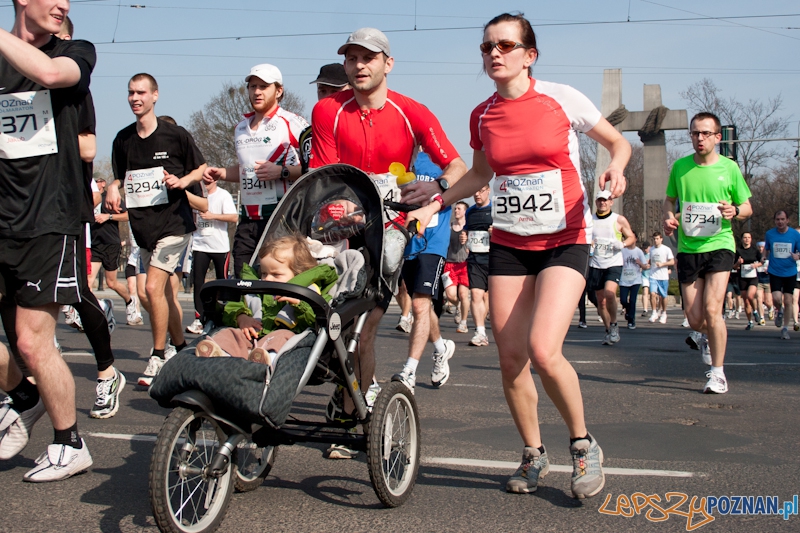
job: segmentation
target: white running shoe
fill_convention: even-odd
[[[682,327],[687,328],[690,326],[688,319],[689,318],[685,318],[681,325]]]
[[[706,335],[701,335],[700,340],[698,344],[700,350],[703,363],[709,366],[713,365],[711,356],[710,349]]]
[[[369,387],[365,395],[365,400],[367,407],[371,410],[381,390],[380,386],[377,382],[373,380],[373,383]]]
[[[664,324],[668,323],[667,322],[667,316],[666,312],[664,312],[660,315],[659,322],[659,323]]]
[[[611,340],[611,338],[610,333],[606,333],[602,342],[602,345],[613,345],[613,343]]]
[[[415,373],[406,367],[404,367],[401,372],[393,375],[390,381],[394,381],[403,383],[413,394],[414,392],[416,378]]]
[[[195,319],[190,325],[186,327],[186,332],[197,334],[201,334],[204,328],[203,324],[199,319]]]
[[[99,301],[105,314],[106,319],[108,324],[109,334],[111,334],[115,331],[116,325],[116,320],[114,316],[113,309],[113,301],[109,299],[103,299]]]
[[[136,309],[136,302],[132,298],[130,303],[126,305],[126,320],[128,325],[142,325],[143,321],[140,314]]]
[[[10,397],[6,397],[0,404],[0,460],[6,460],[12,458],[25,448],[28,442],[31,430],[35,423],[43,416],[46,410],[41,398],[33,408],[18,413],[13,407],[13,402]]]
[[[75,309],[71,306],[67,305],[66,306],[62,306],[62,310],[65,315],[65,323],[70,326],[78,328],[74,325],[76,319],[77,313]]]
[[[96,387],[96,401],[89,413],[91,418],[102,419],[112,418],[118,411],[119,407],[119,397],[126,384],[126,380],[123,374],[113,367],[114,372],[114,376],[107,379],[98,379]]]
[[[445,384],[449,378],[450,372],[448,360],[453,356],[455,349],[455,343],[451,340],[444,340],[445,348],[444,353],[440,354],[434,352],[432,357],[434,362],[431,377],[431,384],[437,388]]]
[[[727,381],[724,375],[721,376],[709,370],[706,374],[708,381],[703,390],[704,395],[712,393],[717,394],[723,394],[728,392],[728,388]]]
[[[137,385],[149,387],[151,385],[154,378],[160,371],[166,361],[166,360],[154,355],[149,358],[148,364],[142,376],[138,377]],[[165,355],[166,357],[166,350]]]
[[[617,324],[610,325],[609,339],[611,343],[615,343],[620,341],[619,327],[618,324]]]
[[[658,318],[658,313],[655,311],[653,311],[649,319],[647,320],[651,323],[655,323]]]
[[[460,303],[456,305],[456,309],[454,317],[454,321],[456,324],[460,324],[462,319]]]
[[[401,316],[397,325],[395,329],[402,332],[409,333],[411,332],[411,327],[413,323],[413,316],[409,316],[408,318]]]
[[[470,340],[469,344],[472,346],[488,346],[489,343],[487,335],[476,332],[472,339]]]
[[[50,444],[46,452],[42,453],[36,461],[37,465],[23,476],[23,480],[29,482],[48,482],[62,480],[85,471],[92,465],[93,461],[85,441],[81,439],[82,448],[78,449],[62,444]]]
[[[468,327],[465,321],[461,323],[460,322],[456,330],[457,333],[468,333]]]

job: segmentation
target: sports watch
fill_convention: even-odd
[[[281,174],[281,178],[284,179],[289,179],[290,177],[290,172],[287,166],[283,165],[285,166],[282,166]]]
[[[443,178],[439,178],[435,180],[443,192],[447,191],[450,187],[449,183],[444,179]]]

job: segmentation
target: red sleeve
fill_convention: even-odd
[[[314,106],[312,113],[312,132],[311,155],[309,161],[309,168],[317,168],[325,165],[338,163],[340,160],[333,132],[334,124],[336,113],[340,105],[336,98],[329,97],[321,100]]]
[[[435,164],[443,169],[453,160],[460,157],[455,148],[449,140],[435,115],[425,106],[413,100],[403,97],[405,101],[403,107],[411,123],[415,136],[416,141],[430,157]],[[397,93],[393,93],[392,98],[398,98]]]
[[[483,143],[481,138],[479,129],[480,117],[482,110],[485,106],[482,104],[474,109],[471,114],[469,123],[470,133],[470,147],[479,151],[483,150]]]

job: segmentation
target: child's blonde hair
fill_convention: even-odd
[[[280,258],[287,260],[290,268],[295,275],[299,274],[317,266],[317,262],[311,254],[305,238],[301,235],[296,233],[290,235],[265,241],[260,250],[258,256],[260,260],[269,255],[275,256],[281,252],[285,252],[285,256]]]

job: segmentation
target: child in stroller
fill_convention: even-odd
[[[227,302],[223,316],[223,325],[228,326],[198,343],[195,354],[200,357],[238,357],[269,365],[285,343],[293,336],[314,325],[316,318],[311,308],[307,303],[288,297],[263,295],[259,302],[255,297],[247,297],[245,301]],[[326,301],[330,301],[329,291],[339,279],[334,267],[324,264],[318,264],[309,249],[307,240],[298,233],[266,241],[259,252],[261,279],[267,281],[290,283],[311,288],[321,295]],[[245,279],[255,279],[255,272],[245,264]],[[260,318],[256,316],[260,306]]]

